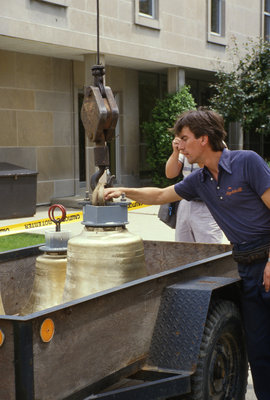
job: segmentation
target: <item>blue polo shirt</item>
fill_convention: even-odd
[[[214,218],[231,243],[240,243],[251,242],[265,235],[270,235],[270,211],[261,199],[262,194],[270,187],[270,170],[267,164],[257,153],[247,150],[232,151],[224,149],[218,164],[219,172],[217,182],[212,176],[207,167],[195,171],[180,182],[175,185],[175,190],[178,195],[187,200],[191,200],[199,196],[205,202]]]

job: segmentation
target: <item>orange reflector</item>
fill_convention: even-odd
[[[40,329],[40,335],[43,342],[50,342],[53,337],[55,329],[54,324],[54,322],[49,318],[48,318],[43,321],[43,322]]]
[[[0,348],[3,344],[5,339],[5,336],[2,330],[0,328]]]

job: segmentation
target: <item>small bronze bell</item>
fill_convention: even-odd
[[[33,287],[30,297],[27,303],[23,308],[20,314],[25,315],[52,307],[62,303],[62,298],[65,284],[67,259],[66,255],[67,249],[67,243],[70,236],[70,232],[60,230],[60,222],[64,220],[66,216],[65,208],[59,205],[54,205],[49,209],[49,218],[56,223],[56,231],[49,231],[45,232],[46,245],[39,248],[45,253],[37,257]],[[62,217],[57,219],[54,218],[54,214],[50,213],[52,209],[55,210],[56,208],[60,208],[62,212]]]

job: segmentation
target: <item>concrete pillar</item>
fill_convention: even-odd
[[[177,67],[175,68],[169,68],[168,71],[168,93],[174,93],[178,91],[179,89],[185,85],[185,70]]]
[[[230,150],[236,150],[243,149],[243,131],[240,122],[231,122],[229,125],[228,133],[229,135],[228,146]]]
[[[94,153],[94,151],[95,143],[90,141],[88,137],[86,136],[85,145],[85,149],[86,171],[86,190],[91,190],[90,187],[90,179],[97,169],[95,166]],[[85,70],[85,86],[88,86],[93,85],[94,81],[92,74],[92,70],[91,69],[93,65],[96,65],[97,61],[97,59],[96,54],[88,54],[84,56]],[[105,57],[104,55],[100,55],[100,61],[105,67]],[[104,85],[105,83],[105,78],[104,80]]]

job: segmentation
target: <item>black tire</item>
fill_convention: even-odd
[[[190,400],[244,400],[246,391],[247,383],[248,367],[246,351],[244,341],[244,337],[240,314],[238,308],[233,302],[225,300],[212,302],[209,311],[205,327],[200,350],[199,358],[196,371],[192,377],[192,393],[186,397]]]

